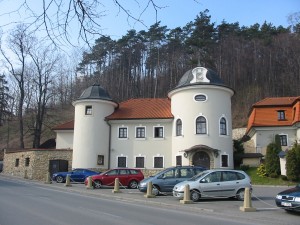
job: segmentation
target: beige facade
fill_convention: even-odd
[[[46,180],[46,175],[49,171],[49,160],[58,160],[62,159],[68,161],[69,170],[71,169],[72,161],[72,150],[66,149],[59,149],[61,150],[53,149],[29,149],[27,150],[22,150],[8,151],[6,150],[4,154],[3,169],[3,174],[21,177],[28,179],[41,180]]]

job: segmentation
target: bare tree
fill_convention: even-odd
[[[35,67],[33,73],[32,79],[33,83],[32,84],[35,91],[35,118],[33,128],[33,148],[38,148],[40,145],[43,124],[46,111],[47,102],[51,98],[51,94],[50,90],[52,81],[55,80],[54,76],[56,67],[59,59],[58,55],[54,49],[50,47],[37,46],[34,50],[32,49],[29,53]]]
[[[0,50],[6,64],[8,70],[15,80],[17,84],[19,92],[18,110],[17,114],[19,122],[19,142],[20,148],[24,148],[24,136],[23,113],[23,109],[25,94],[24,87],[25,89],[25,76],[26,60],[31,47],[32,42],[34,38],[27,33],[26,27],[22,24],[20,24],[11,32],[8,38],[7,43],[8,43],[7,47],[8,51],[6,52],[0,44]]]
[[[134,2],[140,10],[137,12],[129,10],[126,5],[127,1],[117,0],[112,0],[109,2],[102,0],[44,0],[41,2],[26,0],[22,0],[16,11],[10,11],[6,14],[11,14],[15,13],[20,15],[27,14],[26,22],[32,30],[36,29],[37,31],[44,30],[49,38],[56,44],[64,42],[74,44],[71,39],[74,35],[74,28],[78,29],[77,40],[82,40],[89,45],[90,41],[94,39],[94,35],[99,36],[103,28],[101,25],[101,17],[105,17],[107,13],[106,6],[112,2],[118,10],[119,13],[124,13],[127,17],[127,21],[133,21],[144,25],[142,18],[143,14],[150,8],[154,9],[156,13],[159,9],[164,8],[157,5],[154,0],[148,0],[142,3],[135,1]],[[3,5],[5,1],[1,1],[0,5]]]

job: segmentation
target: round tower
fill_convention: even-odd
[[[197,67],[186,72],[181,79],[176,87],[167,94],[171,100],[171,111],[174,116],[172,146],[172,152],[173,166],[180,157],[183,165],[197,165],[204,166],[208,168],[233,168],[233,153],[232,130],[231,101],[234,91],[225,85],[216,73],[209,69],[202,67]]]
[[[106,169],[109,168],[109,140],[110,128],[105,119],[105,117],[113,113],[118,104],[114,102],[106,91],[100,85],[94,85],[84,90],[81,96],[72,104],[75,108],[74,134],[73,149],[73,155],[72,168],[102,168]]]

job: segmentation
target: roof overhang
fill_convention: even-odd
[[[197,145],[193,146],[187,149],[181,150],[179,151],[182,152],[187,153],[185,154],[191,153],[198,150],[202,150],[201,149],[210,151],[214,153],[215,157],[218,157],[220,150],[212,148],[206,145]]]

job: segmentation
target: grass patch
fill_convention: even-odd
[[[294,186],[300,182],[296,182],[285,180],[284,181],[281,177],[275,178],[265,177],[261,177],[257,175],[257,168],[255,167],[251,167],[244,171],[250,176],[253,185],[269,185],[286,186]]]

